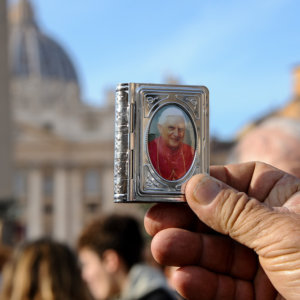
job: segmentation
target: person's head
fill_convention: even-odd
[[[159,118],[158,123],[158,128],[160,135],[168,147],[177,149],[183,141],[185,134],[186,124],[184,115],[181,109],[175,106],[171,106],[164,110]]]
[[[116,295],[120,293],[125,282],[129,271],[132,266],[142,260],[144,244],[143,236],[138,222],[134,217],[114,214],[109,215],[104,215],[95,220],[84,229],[79,238],[77,246],[82,267],[82,274],[83,278],[87,283],[91,292],[95,299],[107,299],[112,296]]]
[[[265,162],[294,175],[300,178],[300,122],[292,119],[278,118],[272,118],[257,126],[240,139],[232,153],[229,157],[228,163],[240,163],[248,161],[261,161]]]
[[[54,300],[65,300],[67,299],[82,300],[90,299],[88,290],[80,275],[80,271],[75,254],[65,245],[48,239],[42,239],[35,241],[26,243],[15,252],[10,262],[5,267],[3,273],[3,281],[1,295],[1,299],[10,300],[10,299],[21,300],[33,299]]]

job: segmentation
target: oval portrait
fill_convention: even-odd
[[[172,104],[168,104],[157,110],[151,121],[148,132],[148,151],[150,160],[154,169],[164,180],[175,181],[181,179],[189,170],[195,157],[196,139],[196,133],[191,119],[187,113],[183,109],[176,105]]]

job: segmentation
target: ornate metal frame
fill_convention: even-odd
[[[181,192],[181,185],[196,173],[209,173],[209,93],[207,88],[203,86],[171,85],[155,84],[130,83],[119,84],[116,90],[115,125],[115,155],[114,178],[114,202],[180,202],[184,201],[184,196]],[[192,165],[183,177],[177,180],[170,181],[163,178],[155,171],[148,153],[148,137],[149,127],[153,118],[159,110],[168,105],[175,105],[183,111],[189,118],[193,126],[195,141],[195,153]]]

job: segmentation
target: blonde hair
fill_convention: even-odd
[[[3,284],[0,300],[85,300],[90,298],[87,288],[81,278],[80,271],[75,255],[66,245],[46,239],[42,239],[26,244],[16,252],[11,261],[5,266],[3,274]]]

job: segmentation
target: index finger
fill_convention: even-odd
[[[212,231],[203,223],[202,223],[186,203],[161,203],[155,205],[148,210],[145,216],[144,221],[144,225],[146,230],[149,235],[154,236],[158,232],[164,229],[171,228],[180,228],[189,230],[194,231],[198,231],[205,232]]]

